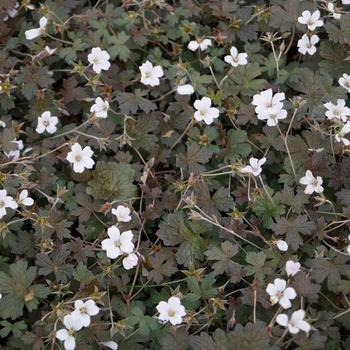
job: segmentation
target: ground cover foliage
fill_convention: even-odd
[[[349,123],[350,109],[346,106],[350,83],[350,2],[284,0],[258,1],[69,0],[29,1],[1,0],[0,5],[0,183],[0,341],[2,349],[172,349],[181,350],[350,349],[350,238]]]

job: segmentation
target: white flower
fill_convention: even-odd
[[[317,10],[315,11],[311,14],[311,12],[307,10],[302,12],[302,16],[298,18],[298,22],[302,24],[306,24],[307,25],[309,30],[312,31],[313,31],[318,27],[322,27],[323,25],[323,21],[324,20],[320,19],[320,11]]]
[[[232,65],[233,67],[237,67],[239,65],[245,65],[248,63],[247,58],[248,57],[247,53],[238,53],[238,52],[237,48],[233,46],[230,50],[230,55],[225,56],[224,59],[225,62]]]
[[[6,215],[6,208],[16,209],[18,206],[16,202],[13,197],[7,195],[7,190],[0,190],[0,219]]]
[[[305,311],[301,309],[300,310],[293,312],[293,313],[290,320],[286,314],[279,314],[276,318],[276,322],[280,325],[286,327],[288,327],[289,332],[293,334],[297,334],[301,330],[305,332],[309,332],[311,328],[310,324],[305,321],[304,320],[305,315]]]
[[[17,2],[16,1],[15,6],[13,9],[9,9],[5,12],[7,12],[7,16],[4,17],[3,20],[6,21],[10,18],[8,17],[12,18],[16,16],[18,12],[19,3]]]
[[[324,190],[322,186],[323,181],[322,177],[318,176],[315,178],[310,170],[307,170],[304,177],[302,177],[299,181],[300,184],[306,185],[306,187],[304,191],[304,193],[308,194],[312,194],[314,192],[321,194]]]
[[[32,29],[26,31],[25,34],[27,40],[31,40],[44,34],[46,30],[46,27],[48,23],[48,19],[45,17],[41,17],[39,21],[39,26],[41,27]]]
[[[61,329],[56,332],[56,336],[59,340],[64,341],[64,346],[66,350],[74,350],[76,345],[74,334],[82,328],[83,326],[80,321],[80,320],[75,318],[72,314],[70,314],[65,316],[63,321],[65,328],[66,329]]]
[[[109,103],[108,101],[104,101],[101,97],[97,97],[95,100],[95,103],[91,106],[90,111],[92,113],[94,113],[95,117],[98,118],[104,119],[107,118],[108,114]]]
[[[204,121],[207,125],[211,124],[214,120],[215,119],[219,117],[219,111],[216,107],[211,107],[211,99],[208,97],[204,97],[200,100],[196,100],[194,103],[194,106],[197,111],[194,114],[194,118],[198,121]]]
[[[342,4],[345,5],[350,5],[350,0],[342,0]]]
[[[4,152],[7,158],[12,158],[10,159],[17,160],[20,156],[20,151],[24,148],[23,141],[21,140],[17,140],[15,139],[10,142],[17,144],[17,150],[13,150],[8,152]]]
[[[328,11],[330,12],[333,17],[333,18],[338,19],[342,18],[341,17],[341,14],[336,12],[336,9],[333,3],[329,2],[327,6]]]
[[[340,130],[335,134],[335,138],[337,142],[341,142],[346,146],[350,145],[350,140],[346,139],[348,138],[343,137],[350,132],[350,121],[347,121],[346,124],[344,124]]]
[[[282,109],[283,107],[283,102],[281,101],[285,100],[285,94],[283,93],[277,93],[273,95],[273,93],[272,89],[268,89],[268,90],[263,91],[260,93],[253,96],[253,100],[252,103],[255,107],[256,105],[255,111],[257,114],[266,113],[266,110],[268,110],[272,108],[277,109]]]
[[[199,47],[200,51],[202,51],[206,50],[208,47],[212,46],[212,43],[210,39],[205,39],[200,41],[194,40],[195,41],[190,41],[188,45],[188,49],[192,51],[196,51]]]
[[[242,173],[246,173],[251,174],[255,176],[259,176],[262,171],[262,170],[261,166],[266,162],[266,158],[264,157],[261,159],[260,160],[256,158],[252,157],[251,157],[249,161],[250,165],[248,165],[242,168],[241,171]]]
[[[106,70],[107,71],[110,67],[110,61],[109,63],[110,56],[107,51],[103,50],[102,51],[100,47],[96,47],[92,48],[91,52],[88,56],[88,59],[89,63],[93,65],[93,71],[99,74],[100,74],[102,70]]]
[[[269,283],[266,289],[266,291],[270,296],[270,301],[273,305],[277,303],[279,303],[282,308],[287,309],[291,307],[291,302],[289,301],[295,299],[297,295],[296,294],[295,290],[291,287],[287,287],[287,283],[286,281],[282,279],[276,278],[273,284]]]
[[[34,204],[34,200],[30,197],[28,197],[28,191],[23,189],[19,195],[18,204],[26,206],[32,206]]]
[[[170,297],[167,302],[163,301],[162,301],[158,304],[156,308],[159,313],[159,320],[164,322],[168,322],[168,321],[173,325],[181,324],[183,322],[182,318],[186,315],[186,312],[184,307],[181,303],[179,298],[177,297]]]
[[[313,35],[309,38],[307,34],[304,34],[301,39],[299,39],[297,44],[299,52],[304,55],[307,53],[310,55],[314,55],[316,52],[316,48],[315,43],[316,45],[319,41],[319,37],[316,35],[315,34]]]
[[[122,262],[123,266],[126,270],[132,269],[134,267],[138,264],[138,256],[134,253],[130,253],[132,254],[129,254],[124,258]]]
[[[285,267],[287,275],[289,276],[293,276],[297,274],[300,271],[301,265],[299,262],[295,262],[291,260],[288,260]]]
[[[339,78],[338,82],[340,86],[341,86],[349,92],[350,92],[350,75],[349,75],[345,73],[344,73],[342,77]]]
[[[85,168],[90,169],[94,166],[95,161],[91,158],[93,154],[93,152],[89,146],[85,146],[83,150],[79,143],[75,143],[71,148],[71,150],[67,155],[66,159],[72,164],[73,164],[73,168],[74,172],[78,173],[82,173],[85,169]]]
[[[83,327],[87,327],[90,325],[91,319],[90,321],[90,316],[94,316],[98,314],[99,313],[99,309],[94,301],[90,299],[84,302],[81,300],[76,300],[74,304],[75,309],[71,314],[77,321],[78,319],[78,323],[81,323]]]
[[[192,85],[188,84],[184,84],[186,85],[179,85],[177,88],[177,93],[181,95],[190,95],[194,93],[194,89]]]
[[[132,241],[133,237],[133,233],[129,230],[122,233],[121,234],[117,226],[113,225],[112,227],[108,228],[107,233],[110,238],[104,239],[101,243],[102,249],[106,251],[106,254],[109,258],[114,259],[125,253],[126,254],[132,253],[134,249],[134,245]]]
[[[6,128],[4,127],[6,127],[6,123],[0,120],[0,127]],[[1,86],[0,89],[1,90]],[[1,92],[2,91],[0,91],[0,92]]]
[[[112,341],[103,341],[105,342],[100,342],[100,344],[112,350],[117,350],[118,348],[118,344],[116,342]]]
[[[276,245],[279,250],[284,252],[288,250],[288,244],[283,240],[277,240]]]
[[[141,84],[153,86],[151,87],[157,86],[161,83],[160,82],[159,78],[163,77],[164,73],[162,67],[158,65],[159,66],[154,66],[151,62],[147,60],[146,62],[142,64],[139,68],[141,73]]]
[[[279,120],[285,119],[287,116],[287,111],[284,109],[276,107],[266,109],[264,112],[257,114],[257,118],[260,120],[267,120],[267,125],[271,127],[277,125]]]
[[[45,46],[44,50],[47,55],[51,55],[55,53],[57,49],[57,48],[52,49],[48,46]]]
[[[121,222],[127,222],[131,221],[131,217],[130,214],[131,212],[129,208],[122,205],[118,205],[116,209],[114,208],[111,210],[112,214],[116,216],[118,221]]]
[[[327,108],[327,112],[325,114],[328,120],[336,119],[341,120],[346,123],[348,117],[350,116],[350,108],[346,107],[346,103],[344,99],[337,99],[337,103],[336,105],[330,102],[324,104],[324,107]]]
[[[38,117],[38,123],[36,128],[36,132],[40,134],[44,133],[46,131],[50,134],[54,134],[57,130],[58,118],[55,116],[51,116],[51,112],[50,111],[46,111],[42,113],[40,117]]]

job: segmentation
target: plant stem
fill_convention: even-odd
[[[284,136],[278,124],[276,124],[276,126],[283,140],[285,146],[286,152],[287,152],[290,163],[293,173],[293,174],[296,179],[296,174],[293,161],[291,156],[287,141],[287,136],[288,135]]]

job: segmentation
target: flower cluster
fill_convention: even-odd
[[[89,327],[91,321],[91,317],[95,316],[99,313],[99,309],[94,300],[89,299],[84,302],[83,300],[76,300],[74,303],[74,311],[69,314],[65,315],[63,319],[63,323],[65,327],[61,329],[56,332],[56,336],[59,340],[64,342],[65,350],[74,350],[76,346],[75,334],[84,327]]]
[[[287,118],[287,112],[284,108],[283,102],[285,99],[285,93],[279,93],[273,94],[272,89],[268,89],[258,94],[254,95],[252,103],[255,107],[255,111],[259,120],[266,120],[268,126],[276,126],[279,120]]]

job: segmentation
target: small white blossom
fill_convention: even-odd
[[[103,50],[102,51],[100,47],[96,47],[92,48],[91,52],[88,56],[88,59],[89,63],[93,65],[93,71],[99,74],[100,74],[102,70],[106,70],[107,71],[110,67],[110,61],[109,63],[110,56],[107,51]]]
[[[98,118],[104,119],[107,118],[108,114],[109,103],[108,101],[104,101],[101,97],[97,97],[95,100],[95,103],[91,106],[90,111],[92,113],[94,113],[95,117]]]
[[[203,121],[208,125],[210,125],[214,120],[215,119],[219,117],[219,111],[216,107],[211,107],[212,100],[208,97],[204,97],[200,100],[196,100],[194,103],[194,107],[197,111],[194,114],[194,118],[198,121]]]
[[[73,168],[74,172],[78,173],[82,173],[85,169],[85,168],[90,169],[92,169],[95,163],[93,159],[91,158],[93,154],[93,152],[89,146],[85,146],[83,150],[79,143],[74,143],[76,144],[72,145],[71,150],[67,155],[66,159],[72,164],[73,164]]]
[[[258,114],[262,112],[265,112],[266,109],[271,108],[282,108],[283,106],[283,102],[281,101],[285,100],[285,94],[283,93],[277,93],[273,95],[273,93],[272,89],[268,89],[268,90],[263,91],[260,93],[253,96],[253,100],[252,103],[255,107],[256,105],[255,112]]]
[[[134,253],[130,253],[124,258],[122,262],[123,266],[126,270],[129,270],[136,266],[137,266],[138,262],[138,256]]]
[[[204,40],[196,41],[198,40],[191,41],[189,42],[188,47],[189,50],[194,51],[198,50],[199,47],[200,51],[205,51],[208,47],[212,46],[212,43],[210,39],[202,39]]]
[[[9,9],[5,12],[7,12],[7,17],[6,15],[3,19],[3,21],[7,21],[9,18],[13,18],[17,15],[18,11],[19,4],[16,0],[15,7],[11,9]]]
[[[89,326],[91,321],[90,317],[93,316],[97,315],[99,313],[99,309],[96,304],[92,299],[90,299],[84,302],[81,300],[76,300],[74,304],[75,309],[71,314],[77,321],[78,319],[78,323],[81,323],[83,327],[87,327]]]
[[[345,5],[350,5],[350,0],[342,0],[342,4]]]
[[[261,166],[266,162],[266,158],[264,156],[262,159],[258,159],[253,157],[251,157],[249,161],[250,165],[248,165],[242,168],[241,171],[242,173],[246,173],[251,174],[255,176],[259,176],[261,174],[262,170]]]
[[[283,240],[277,240],[276,245],[279,250],[284,252],[288,250],[288,244]]]
[[[255,111],[259,120],[267,120],[267,126],[274,126],[278,124],[278,120],[287,118],[287,111],[283,107],[283,102],[282,102],[285,98],[285,93],[279,93],[273,94],[272,89],[269,89],[255,95],[254,94],[252,103],[255,107]]]
[[[131,221],[131,216],[130,214],[131,212],[129,208],[122,205],[118,205],[116,209],[114,208],[111,209],[112,214],[116,216],[118,221],[121,222],[127,222]]]
[[[57,130],[58,118],[55,116],[51,116],[51,112],[50,111],[46,111],[42,113],[40,117],[38,117],[38,123],[36,128],[36,132],[40,134],[44,133],[46,131],[50,134],[54,134]]]
[[[7,195],[7,190],[0,190],[0,219],[6,215],[6,208],[16,209],[18,206],[18,205],[14,199],[13,197]]]
[[[28,191],[23,189],[19,195],[19,197],[17,203],[20,205],[28,206],[32,206],[34,204],[34,200],[32,198],[28,196]]]
[[[55,53],[57,49],[57,48],[52,49],[48,46],[45,46],[44,50],[46,54],[50,56],[51,55]]]
[[[338,132],[335,133],[335,139],[337,142],[341,142],[346,146],[350,145],[350,140],[344,137],[344,136],[350,132],[350,121],[347,121]]]
[[[308,323],[304,320],[305,316],[305,311],[301,309],[300,310],[293,312],[290,321],[287,314],[279,314],[276,318],[276,322],[280,325],[286,327],[288,327],[289,332],[293,334],[297,334],[301,330],[307,333],[311,330],[311,327],[309,323]]]
[[[293,276],[297,274],[300,271],[301,265],[299,262],[295,262],[291,260],[288,260],[285,267],[287,275],[289,276]]]
[[[105,342],[100,342],[101,345],[108,348],[112,350],[117,350],[118,348],[118,344],[116,342],[112,341],[103,341]]]
[[[349,75],[345,73],[344,73],[342,77],[339,78],[338,82],[340,86],[347,90],[347,92],[350,92],[350,75]]]
[[[248,57],[247,53],[238,53],[238,52],[237,48],[233,46],[230,50],[230,55],[225,56],[224,59],[225,62],[232,65],[232,67],[236,67],[240,65],[245,65],[248,63],[247,58]]]
[[[101,242],[102,249],[106,251],[106,255],[111,259],[115,259],[121,255],[128,254],[132,253],[134,249],[134,245],[132,241],[133,237],[133,233],[129,230],[122,233],[121,234],[117,226],[113,225],[107,231],[109,238],[105,239]]]
[[[276,278],[273,283],[269,283],[266,289],[266,291],[270,296],[270,301],[272,305],[279,303],[282,308],[287,309],[291,307],[291,303],[290,300],[296,299],[296,293],[293,287],[287,287],[287,283],[286,281],[282,279]]]
[[[284,109],[276,107],[266,109],[264,112],[257,114],[257,118],[260,120],[265,120],[267,121],[267,125],[271,127],[277,125],[279,120],[285,119],[287,116],[287,111]]]
[[[306,185],[306,187],[304,191],[305,194],[311,194],[314,192],[319,193],[319,194],[323,192],[324,188],[322,186],[323,181],[322,177],[318,176],[315,178],[310,170],[307,170],[304,177],[303,177],[299,180],[299,184]]]
[[[304,55],[307,53],[310,55],[314,55],[316,52],[316,46],[315,46],[319,41],[319,37],[315,34],[313,35],[309,38],[307,34],[304,34],[301,39],[299,39],[297,44],[299,52]]]
[[[8,152],[4,152],[7,158],[11,159],[16,160],[20,157],[20,152],[24,147],[23,142],[24,141],[15,139],[10,142],[17,144],[17,150],[13,150]]]
[[[27,40],[31,40],[36,38],[44,34],[45,34],[46,28],[48,23],[48,19],[45,17],[41,17],[39,21],[39,28],[37,28],[31,29],[26,31],[25,34]]]
[[[159,317],[158,315],[159,320],[165,322],[169,322],[173,325],[177,325],[182,323],[183,322],[182,318],[186,315],[186,312],[184,307],[181,303],[180,299],[177,297],[170,297],[167,302],[163,301],[162,301],[158,304],[156,308],[159,313]]]
[[[336,12],[336,9],[334,3],[329,2],[327,6],[328,11],[329,11],[334,19],[340,19],[341,17],[341,13]]]
[[[177,93],[181,95],[190,95],[194,93],[194,89],[192,85],[188,84],[184,84],[186,85],[179,85],[177,88]]]
[[[306,24],[307,25],[309,30],[312,31],[313,31],[318,27],[322,27],[323,25],[323,21],[324,20],[320,19],[320,11],[317,10],[312,13],[312,15],[310,11],[307,10],[302,12],[302,17],[301,15],[298,19],[298,22],[302,24]]]
[[[65,350],[74,350],[76,345],[75,337],[74,336],[76,332],[80,330],[83,326],[79,320],[75,318],[72,314],[70,314],[65,316],[63,321],[65,328],[61,329],[56,332],[56,338],[57,338],[65,343],[64,344]]]
[[[336,119],[341,120],[345,123],[350,115],[350,108],[347,107],[344,99],[337,99],[337,104],[334,104],[330,102],[324,104],[324,107],[328,110],[325,114],[328,120]]]
[[[147,60],[146,62],[142,64],[139,68],[141,73],[141,83],[152,86],[152,87],[160,85],[160,82],[159,78],[163,77],[164,73],[162,67],[158,65],[159,66],[154,66],[151,62]]]

